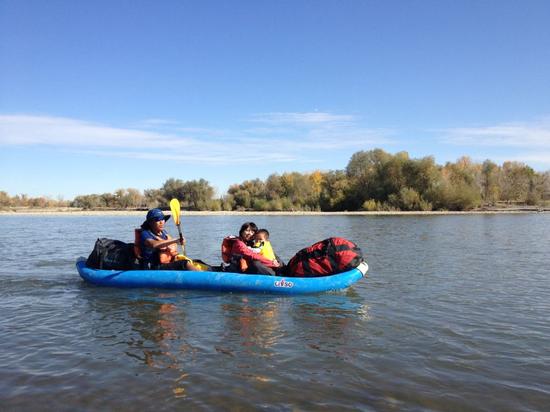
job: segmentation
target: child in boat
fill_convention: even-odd
[[[275,260],[277,258],[274,252],[271,244],[269,240],[269,233],[267,229],[259,229],[254,236],[254,240],[252,248],[253,251],[265,257],[270,260]]]

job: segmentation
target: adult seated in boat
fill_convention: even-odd
[[[229,248],[230,260],[230,266],[224,270],[230,272],[237,272],[253,274],[275,275],[277,270],[281,266],[276,259],[271,260],[258,253],[252,251],[250,247],[258,230],[257,226],[252,222],[247,222],[242,225],[239,233],[239,237],[224,238],[224,242],[230,239],[231,241]],[[244,260],[245,267],[239,263],[240,260]]]
[[[184,245],[186,240],[183,237],[174,239],[168,234],[164,228],[165,223],[170,217],[170,215],[166,215],[159,209],[150,209],[147,214],[145,222],[141,226],[140,242],[142,267],[146,269],[177,270],[197,270],[189,260],[175,260],[177,254],[177,243]]]

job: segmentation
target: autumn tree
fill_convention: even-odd
[[[500,196],[501,189],[499,183],[501,172],[500,167],[493,162],[489,160],[485,160],[482,165],[481,172],[481,181],[482,195],[484,202],[488,204],[493,205],[499,200]]]
[[[182,187],[182,194],[180,198],[189,209],[194,210],[208,210],[212,206],[212,202],[215,190],[205,179],[199,179],[185,182]]]
[[[326,211],[352,210],[350,206],[350,202],[348,201],[350,189],[350,180],[344,171],[331,171],[325,174],[324,174],[319,198],[319,202],[321,210]]]
[[[533,169],[520,162],[504,162],[502,166],[502,171],[501,186],[502,194],[501,199],[504,201],[512,202],[527,203],[529,199],[531,204],[535,199],[535,190],[536,186],[534,183],[535,173]]]
[[[447,162],[442,169],[441,180],[431,193],[431,200],[435,207],[439,209],[458,210],[469,210],[478,206],[481,204],[481,189],[478,183],[481,170],[480,166],[473,163],[469,157],[462,157],[455,163]]]
[[[266,200],[265,183],[259,179],[252,180],[247,180],[240,184],[231,185],[227,193],[232,196],[234,203],[234,207],[237,209],[243,209],[247,210],[252,209],[253,202],[261,199],[265,201]]]

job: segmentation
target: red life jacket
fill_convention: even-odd
[[[222,259],[224,263],[228,265],[232,263],[238,264],[240,270],[243,274],[248,268],[248,264],[244,258],[240,255],[233,255],[232,250],[234,242],[239,240],[239,238],[235,236],[228,236],[223,239],[222,243],[221,248]]]
[[[362,253],[355,243],[343,238],[336,237],[332,237],[316,243],[309,247],[300,250],[288,263],[286,270],[288,276],[303,277],[319,277],[343,272],[356,267],[363,261]]]

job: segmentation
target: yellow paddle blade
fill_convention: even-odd
[[[170,207],[174,221],[175,224],[178,225],[180,224],[180,209],[181,211],[179,200],[174,198],[170,202]]]

